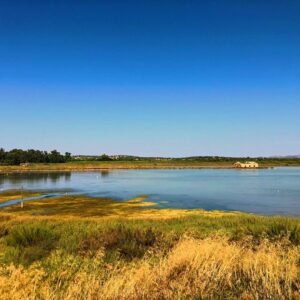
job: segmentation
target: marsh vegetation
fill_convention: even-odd
[[[240,213],[208,212],[200,210],[157,210],[142,197],[123,202],[87,198],[83,196],[68,196],[27,202],[22,211],[19,205],[10,206],[0,212],[0,293],[2,299],[214,299],[298,299],[300,284],[299,272],[300,244],[300,220],[282,217],[266,217]]]

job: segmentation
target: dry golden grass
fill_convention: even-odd
[[[188,298],[203,299],[233,297],[248,299],[289,299],[298,297],[299,282],[297,261],[299,256],[298,249],[290,248],[287,252],[283,252],[281,247],[267,243],[263,244],[256,250],[232,244],[220,239],[209,239],[202,241],[187,239],[178,243],[167,258],[161,258],[158,264],[152,266],[146,261],[142,263],[140,267],[112,277],[104,286],[101,292],[104,299],[179,299]]]
[[[300,283],[298,273],[299,248],[295,246],[285,246],[282,242],[273,244],[267,241],[263,242],[255,248],[249,246],[251,241],[232,243],[221,237],[210,238],[199,240],[186,237],[179,241],[166,257],[160,255],[154,259],[150,253],[143,259],[133,264],[109,266],[102,263],[103,253],[102,249],[94,259],[90,267],[75,267],[72,259],[65,261],[55,276],[47,274],[47,270],[37,263],[29,268],[10,266],[2,266],[0,270],[0,294],[2,300],[15,299],[73,299],[84,300],[102,299],[222,299],[300,299],[299,291]],[[60,253],[56,253],[52,259],[58,259]]]

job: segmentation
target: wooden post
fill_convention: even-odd
[[[23,210],[23,185],[21,188],[21,207]]]

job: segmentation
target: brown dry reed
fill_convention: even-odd
[[[104,262],[105,250],[100,248],[89,262],[76,262],[76,258],[72,256],[65,257],[62,263],[60,253],[55,251],[48,259],[58,266],[54,273],[49,272],[46,267],[39,263],[34,263],[28,269],[22,266],[2,265],[0,269],[0,291],[1,299],[83,299],[198,299],[299,299],[299,248],[282,242],[270,242],[265,240],[255,247],[249,247],[248,241],[232,242],[225,238],[219,237],[212,237],[201,240],[188,237],[184,237],[174,246],[166,256],[162,255],[154,257],[149,253],[143,259],[125,264],[108,264]]]

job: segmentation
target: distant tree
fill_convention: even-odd
[[[65,162],[65,157],[58,152],[57,150],[52,150],[49,156],[49,162],[54,163],[60,163]]]
[[[20,149],[12,149],[12,150],[6,153],[5,162],[6,163],[12,165],[17,165],[23,162],[25,162],[26,159],[24,151]]]
[[[72,157],[71,158],[71,153],[69,152],[65,152],[65,161],[71,161]]]
[[[103,154],[96,160],[103,161],[108,161],[113,160],[108,156],[109,155]]]
[[[13,165],[17,165],[23,163],[50,163],[48,162],[57,163],[61,163],[66,161],[71,160],[71,153],[67,152],[63,155],[56,150],[54,150],[49,153],[47,151],[43,151],[31,149],[27,150],[17,149],[13,149],[7,152],[2,148],[0,148],[0,164]]]
[[[6,153],[4,149],[2,148],[0,148],[0,163],[3,163],[5,160]]]

